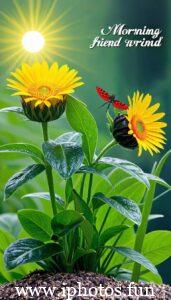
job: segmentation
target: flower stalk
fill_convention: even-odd
[[[147,228],[148,224],[148,219],[151,212],[154,197],[155,189],[155,183],[152,183],[151,186],[150,190],[147,192],[144,203],[142,214],[142,221],[137,231],[135,243],[134,248],[134,250],[141,253],[142,251],[143,244],[146,233]],[[140,274],[141,266],[140,264],[136,263],[135,262],[133,269],[132,277],[132,281],[137,282],[138,282]]]
[[[55,197],[54,186],[52,170],[52,168],[49,163],[45,160],[45,164],[46,174],[49,190],[51,202],[51,204],[54,217],[57,213],[56,201]],[[42,128],[43,132],[44,142],[47,142],[49,138],[48,137],[48,123],[46,122],[42,122]]]
[[[104,154],[113,147],[119,143],[115,140],[113,140],[110,142],[105,146],[97,157],[94,163],[94,164],[97,163]]]

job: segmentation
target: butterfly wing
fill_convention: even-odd
[[[122,110],[127,110],[128,109],[128,105],[118,100],[114,100],[113,103],[112,103],[115,108]]]
[[[104,90],[100,87],[96,87],[96,90],[98,94],[104,101],[109,102],[110,101],[110,97],[109,93]]]

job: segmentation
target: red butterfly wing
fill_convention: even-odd
[[[118,100],[114,100],[113,102],[113,106],[118,109],[123,110],[127,110],[128,109],[128,105]]]
[[[104,101],[109,102],[110,98],[110,97],[109,93],[102,89],[103,88],[97,87],[96,86],[96,90],[98,94]]]

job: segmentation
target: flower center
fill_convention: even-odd
[[[45,86],[40,86],[38,89],[39,95],[44,98],[45,97],[47,97],[51,90],[49,87]]]
[[[134,133],[136,136],[137,137],[142,140],[144,140],[146,136],[146,131],[144,122],[140,119],[139,118],[134,116],[132,119],[131,124],[132,122],[132,129]]]

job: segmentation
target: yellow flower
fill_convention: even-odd
[[[37,62],[31,65],[23,63],[21,69],[17,69],[14,73],[11,73],[14,79],[7,79],[8,83],[8,86],[16,91],[12,96],[21,95],[23,108],[26,114],[31,120],[38,121],[47,121],[51,120],[56,119],[62,114],[65,108],[65,104],[67,95],[73,93],[75,88],[82,85],[81,78],[77,76],[77,71],[73,69],[69,69],[68,65],[62,65],[60,68],[56,62],[49,67],[46,61],[41,63]],[[47,112],[49,114],[47,117]]]
[[[152,106],[150,106],[152,98],[150,94],[143,95],[138,91],[136,91],[131,99],[128,95],[129,107],[127,113],[128,127],[129,129],[128,134],[133,135],[137,142],[139,150],[138,153],[139,157],[142,153],[142,150],[149,151],[152,156],[154,151],[156,153],[160,152],[160,149],[163,149],[163,144],[165,144],[166,139],[164,135],[166,135],[162,128],[166,127],[168,125],[164,122],[158,121],[165,116],[165,113],[155,113],[158,109],[161,104],[157,103]]]

